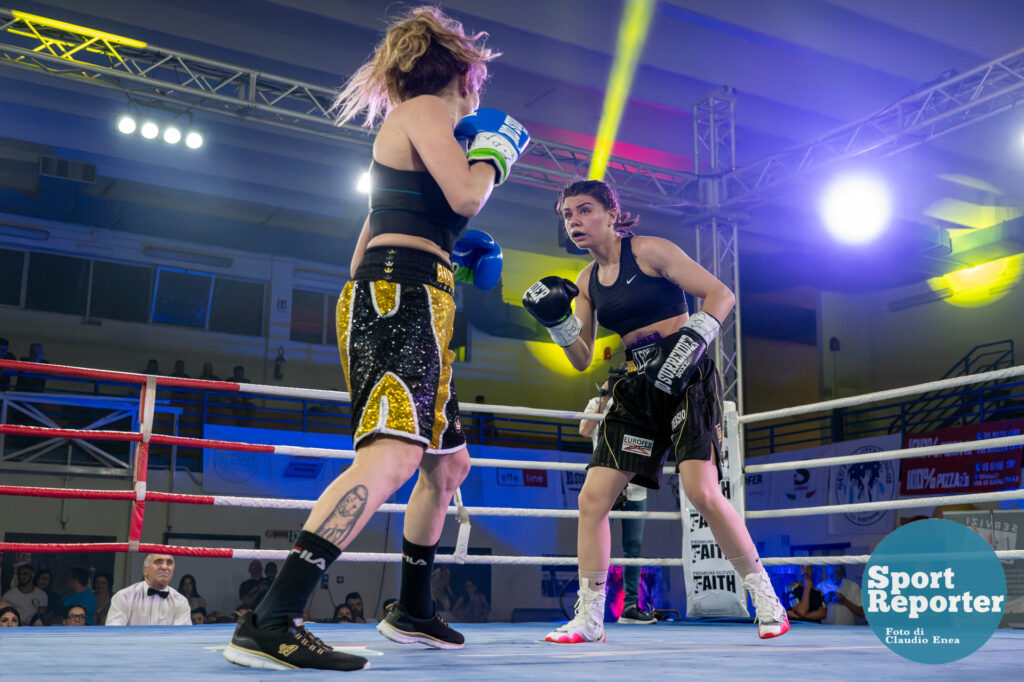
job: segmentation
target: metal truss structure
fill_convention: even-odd
[[[863,119],[840,128],[809,143],[768,157],[727,174],[720,206],[725,206],[762,197],[763,193],[820,170],[868,153],[888,155],[903,151],[1007,110],[1024,96],[1024,48],[1017,51],[926,87]]]
[[[723,400],[733,401],[742,414],[742,367],[738,257],[737,245],[739,232],[737,221],[712,214],[705,219],[696,223],[697,262],[736,293],[736,303],[733,313],[725,319],[711,352],[723,379]],[[724,187],[724,176],[735,168],[735,98],[730,88],[721,88],[693,104],[694,166],[701,178],[701,199],[706,206],[718,206]]]
[[[54,77],[118,91],[137,102],[171,105],[186,111],[204,111],[366,146],[372,145],[374,131],[355,125],[336,125],[331,109],[337,91],[331,88],[153,46],[135,40],[24,13],[0,10],[0,32],[6,32],[6,42],[0,42],[0,65],[46,73]],[[696,175],[616,158],[610,161],[606,177],[626,203],[676,214],[685,206],[699,208]],[[591,153],[587,150],[536,138],[513,169],[511,180],[556,190],[572,178],[587,174]]]
[[[894,154],[1007,110],[1024,94],[1024,49],[921,89],[877,113],[805,144],[735,169],[734,100],[729,89],[721,89],[694,105],[694,174],[613,158],[605,175],[626,204],[678,215],[697,227],[699,262],[738,293],[737,224],[729,215],[744,204],[765,200],[766,193],[820,170],[868,153]],[[117,91],[138,102],[151,102],[214,113],[361,145],[371,145],[374,132],[354,125],[337,126],[331,113],[334,89],[148,45],[134,40],[19,12],[0,10],[0,30],[8,39],[0,42],[0,64]],[[512,181],[554,190],[568,180],[587,173],[591,151],[535,138],[513,169]],[[732,324],[723,329],[716,346],[716,357],[726,383],[726,399],[735,400],[742,412],[739,308]]]

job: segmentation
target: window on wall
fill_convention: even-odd
[[[153,267],[142,267],[102,261],[94,261],[89,310],[90,316],[102,318],[144,323],[148,322],[152,297],[154,271]]]
[[[204,273],[158,266],[152,306],[152,321],[163,323],[202,328],[207,326],[210,308],[214,276]]]
[[[29,253],[29,268],[25,302],[25,307],[30,309],[85,316],[87,309],[91,262],[87,259],[44,253]]]
[[[211,331],[252,336],[263,336],[263,328],[265,284],[234,280],[219,277],[215,279],[209,326]]]
[[[290,339],[294,341],[317,344],[324,344],[324,337],[325,301],[327,296],[323,293],[298,289],[293,289],[290,334]]]
[[[22,288],[26,252],[6,249],[0,249],[0,304],[4,305],[21,306]]]

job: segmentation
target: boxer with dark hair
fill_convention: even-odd
[[[483,44],[486,33],[465,33],[461,24],[432,6],[417,7],[389,26],[372,59],[355,72],[334,103],[340,125],[364,111],[367,127],[383,118],[373,146],[369,211],[350,262],[353,279],[345,285],[337,306],[338,339],[342,365],[351,393],[355,461],[319,497],[289,556],[260,605],[242,618],[224,657],[248,667],[356,670],[367,667],[367,659],[337,652],[304,629],[300,616],[321,575],[363,528],[375,510],[419,470],[404,516],[401,597],[376,629],[390,640],[448,649],[461,647],[465,639],[435,613],[430,590],[431,569],[449,503],[471,467],[452,379],[453,288],[456,280],[493,287],[500,272],[500,247],[487,235],[478,231],[459,243],[469,219],[477,214],[530,141],[525,128],[511,117],[492,109],[477,110],[488,63],[499,55]],[[462,273],[456,279],[452,261]]]
[[[721,493],[717,463],[722,453],[721,380],[707,351],[734,304],[734,294],[669,240],[632,235],[638,220],[623,212],[614,191],[604,182],[589,180],[570,183],[562,191],[557,205],[567,232],[576,246],[589,251],[594,260],[572,281],[555,276],[545,277],[526,290],[522,304],[543,324],[577,370],[584,371],[591,365],[598,322],[620,335],[627,349],[628,374],[610,382],[612,406],[599,428],[598,440],[579,499],[578,551],[580,575],[579,598],[574,619],[547,635],[546,641],[572,643],[605,641],[603,617],[610,548],[609,510],[628,481],[652,489],[659,488],[662,463],[671,449],[686,495],[708,523],[720,547],[736,568],[756,607],[759,637],[774,637],[785,633],[790,626],[741,517]],[[683,291],[704,299],[702,311],[689,316]]]

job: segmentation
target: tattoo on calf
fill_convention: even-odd
[[[362,485],[357,485],[343,495],[333,511],[316,531],[316,535],[339,547],[346,541],[365,510],[368,497],[368,489]]]

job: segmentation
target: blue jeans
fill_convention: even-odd
[[[622,539],[623,555],[627,558],[636,558],[641,556],[642,543],[645,519],[622,519]],[[639,580],[641,572],[641,566],[624,566],[623,571],[624,606],[638,605],[639,593]],[[647,499],[638,501],[627,501],[623,507],[622,511],[647,511]]]

